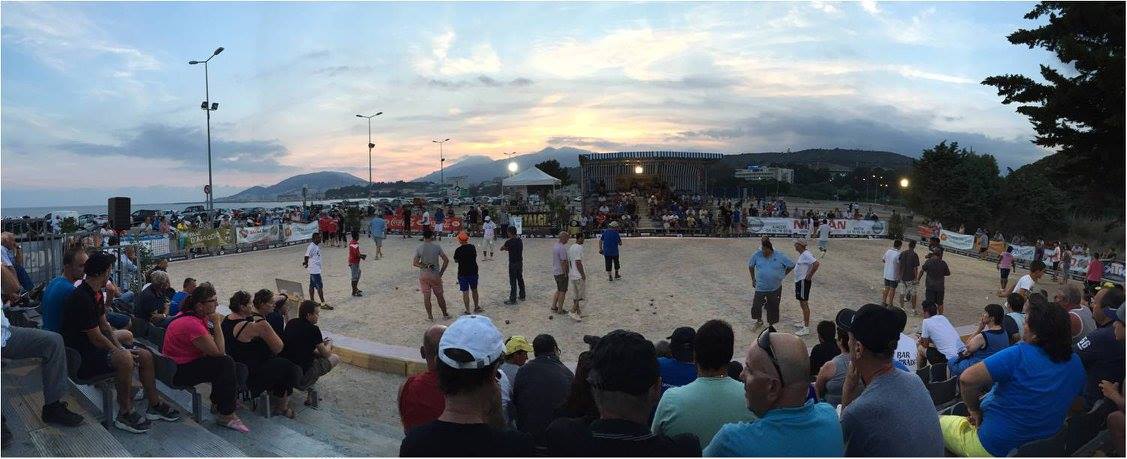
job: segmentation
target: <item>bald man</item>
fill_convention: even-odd
[[[759,419],[753,421],[730,423],[723,426],[704,451],[704,456],[719,457],[760,456],[843,456],[842,429],[834,408],[828,404],[807,400],[809,381],[809,359],[805,345],[800,338],[792,334],[772,332],[769,327],[747,351],[744,374],[747,406]]]
[[[416,426],[428,423],[437,419],[445,409],[445,398],[438,386],[438,381],[436,372],[438,344],[447,326],[435,324],[428,328],[423,335],[423,343],[420,349],[421,357],[426,361],[427,370],[423,373],[410,376],[400,389],[398,397],[398,404],[401,421],[405,432]]]

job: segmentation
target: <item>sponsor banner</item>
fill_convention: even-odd
[[[939,238],[942,246],[965,251],[972,251],[974,248],[974,243],[975,237],[972,235],[967,235],[941,229]]]
[[[808,236],[812,233],[810,221],[804,219],[800,219],[773,217],[750,217],[746,219],[748,232],[752,234],[763,235],[785,235]],[[830,227],[830,237],[859,236],[882,236],[887,235],[887,223],[883,221],[834,219],[827,222]]]
[[[311,239],[313,234],[317,233],[319,230],[318,222],[311,222],[309,223],[291,223],[283,225],[283,237],[286,242],[296,242]]]
[[[1007,244],[1003,241],[990,241],[988,250],[992,253],[996,255],[1000,255],[1006,250]]]
[[[445,217],[443,223],[443,232],[457,232],[463,229],[462,217]],[[387,218],[388,230],[402,232],[404,228],[403,216],[392,216]],[[411,232],[421,232],[423,228],[420,215],[412,215],[411,220]]]
[[[876,221],[868,220],[837,220],[845,223],[845,229],[842,235],[855,236],[886,236],[888,233],[888,227],[887,222],[880,220]],[[831,226],[831,235],[833,235],[833,229]]]
[[[747,231],[752,234],[775,235],[790,235],[795,232],[794,227],[795,219],[770,217],[751,217],[747,219]]]
[[[1123,283],[1125,279],[1125,266],[1123,262],[1113,262],[1105,264],[1104,277],[1112,280],[1118,283]]]
[[[281,241],[281,228],[278,224],[256,227],[244,227],[236,229],[237,238],[237,242],[241,244],[269,244]]]
[[[232,228],[222,227],[217,229],[196,229],[181,233],[184,236],[181,241],[185,243],[184,248],[194,249],[199,248],[215,248],[232,242]]]
[[[146,236],[126,236],[122,237],[122,243],[132,245],[143,245],[148,249],[152,256],[161,257],[169,255],[171,252],[170,242],[168,236],[164,235],[150,235]]]

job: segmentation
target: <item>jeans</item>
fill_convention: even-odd
[[[65,345],[60,334],[44,330],[21,327],[10,327],[11,334],[7,343],[3,348],[3,357],[11,359],[42,358],[42,375],[43,397],[45,405],[61,400],[69,389],[69,383],[67,379],[66,356]]]
[[[186,364],[178,364],[176,373],[172,382],[178,386],[193,386],[205,382],[211,383],[211,392],[210,399],[218,408],[219,414],[228,415],[234,413],[236,406],[237,385],[234,360],[227,355],[219,357],[204,356]]]
[[[525,299],[526,295],[525,283],[523,277],[523,262],[518,262],[514,263],[510,262],[508,266],[510,289],[510,301],[514,301],[518,298],[517,294],[519,285],[519,299]]]

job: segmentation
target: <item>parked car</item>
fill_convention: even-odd
[[[188,213],[203,212],[206,210],[205,206],[201,205],[194,205],[186,207],[183,211],[184,213]]]

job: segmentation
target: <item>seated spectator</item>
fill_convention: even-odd
[[[948,368],[951,375],[956,376],[972,365],[1009,346],[1009,340],[1001,324],[1004,316],[1001,305],[991,304],[985,307],[985,311],[981,317],[978,328],[966,344],[966,348],[954,359],[949,362]]]
[[[70,392],[70,383],[67,378],[67,364],[65,347],[61,335],[55,332],[24,327],[12,327],[6,315],[0,314],[2,318],[2,352],[5,359],[25,359],[34,358],[41,359],[41,383],[43,404],[41,412],[42,421],[49,424],[72,427],[80,425],[85,421],[82,416],[69,410],[63,398]],[[5,443],[11,438],[5,422],[3,426]]]
[[[169,316],[176,316],[179,312],[180,305],[183,301],[197,286],[197,282],[195,279],[188,277],[183,282],[183,290],[175,293],[171,299],[169,307]]]
[[[960,375],[960,391],[969,416],[941,416],[940,421],[946,449],[957,456],[1006,456],[1011,450],[1031,441],[1050,437],[1060,430],[1074,398],[1082,392],[1085,379],[1082,362],[1071,350],[1068,314],[1062,309],[1047,303],[1031,301],[1028,306],[1022,342],[1007,348],[968,368]],[[992,390],[980,401],[979,396],[984,388],[993,385]]]
[[[1122,388],[1122,383],[1118,384],[1105,380],[1098,383],[1102,393],[1115,406],[1116,410],[1109,414],[1107,419],[1108,429],[1113,439],[1113,447],[1112,454],[1119,456],[1124,456],[1124,433],[1125,429],[1124,414],[1125,403]],[[1112,327],[1115,338],[1122,345],[1124,341],[1124,330],[1123,307],[1117,309],[1109,309],[1104,312],[1112,319]]]
[[[850,371],[847,372],[843,388],[841,422],[846,456],[924,457],[929,456],[943,456],[943,439],[940,434],[938,418],[931,398],[921,379],[913,373],[895,370],[892,359],[899,337],[899,317],[892,309],[874,304],[865,304],[851,318],[839,316],[839,330],[844,323],[849,336]],[[852,311],[847,309],[843,313],[849,316]],[[932,301],[931,308],[937,307]]]
[[[727,374],[731,379],[744,383],[743,372],[743,366],[740,362],[736,361],[730,361],[727,366]]]
[[[695,330],[690,327],[678,327],[669,338],[671,357],[658,357],[663,392],[671,387],[678,387],[691,383],[697,376],[697,368],[694,362],[694,350],[693,345],[695,338]]]
[[[202,283],[181,303],[181,311],[168,325],[162,349],[165,355],[177,364],[177,370],[172,383],[181,386],[192,386],[206,382],[211,384],[210,398],[213,410],[217,415],[216,422],[221,426],[245,433],[250,431],[235,413],[237,385],[234,360],[225,353],[225,342],[221,324],[223,317],[215,312],[218,302],[217,295],[210,283]]]
[[[287,304],[289,299],[288,295],[281,293],[275,296],[269,289],[262,289],[256,293],[253,306],[259,315],[264,316],[267,321],[279,336],[284,336],[285,323],[289,320]]]
[[[931,364],[944,363],[955,358],[966,347],[958,333],[947,318],[938,312],[938,306],[935,301],[924,300],[921,306],[925,316],[920,325],[921,332],[918,344],[922,348],[921,355]]]
[[[576,418],[587,424],[599,418],[599,413],[591,392],[591,387],[588,381],[589,374],[592,363],[592,351],[584,351],[579,355],[574,376],[566,399],[555,411],[555,418]]]
[[[155,262],[153,266],[144,274],[144,279],[146,284],[153,282],[152,277],[152,273],[158,271],[167,274],[168,266],[168,258],[158,258]]]
[[[649,428],[650,414],[661,393],[662,386],[656,354],[653,344],[637,333],[623,330],[615,330],[599,339],[592,352],[592,365],[588,379],[601,417],[588,425],[581,420],[564,418],[553,421],[546,433],[550,455],[567,457],[616,456],[652,457],[659,456],[689,457],[701,455],[699,441],[691,434],[669,436],[651,433]]]
[[[904,333],[907,325],[907,315],[905,310],[900,307],[892,307],[892,311],[897,315],[897,326],[899,338],[893,358],[893,364],[899,369],[903,371],[912,371],[918,367],[918,360],[919,354],[917,346],[917,340]]]
[[[442,333],[438,343],[436,369],[439,387],[444,395],[444,409],[438,419],[408,430],[399,450],[400,457],[430,456],[434,457],[533,456],[534,448],[531,436],[524,433],[499,428],[500,392],[498,368],[504,351],[503,338],[489,318],[479,315],[466,315],[459,318]]]
[[[832,406],[841,404],[843,386],[846,374],[849,368],[849,337],[847,329],[848,321],[852,319],[852,313],[847,309],[842,309],[837,316],[837,320],[845,321],[846,327],[836,327],[835,343],[840,351],[834,358],[823,364],[815,378],[814,387],[817,397]]]
[[[835,341],[836,329],[834,322],[824,320],[818,323],[816,329],[819,341],[813,348],[810,353],[810,358],[811,376],[815,376],[825,363],[829,361],[842,352],[842,350]]]
[[[1093,299],[1091,313],[1098,327],[1072,347],[1074,352],[1078,355],[1087,373],[1085,388],[1083,394],[1087,408],[1091,408],[1104,395],[1099,386],[1105,382],[1122,383],[1126,372],[1124,356],[1125,348],[1123,339],[1115,335],[1114,324],[1118,315],[1114,309],[1124,303],[1124,294],[1116,289],[1105,288],[1098,291]]]
[[[725,423],[754,420],[755,416],[746,408],[743,384],[728,377],[727,368],[734,351],[734,332],[729,324],[721,320],[709,320],[695,332],[694,350],[698,377],[692,382],[683,386],[670,388],[661,396],[651,427],[652,432],[656,434],[674,435],[688,433],[694,434],[702,444],[707,444]]]
[[[1011,293],[1007,298],[1006,305],[1009,310],[1003,320],[1003,328],[1006,332],[1011,344],[1020,342],[1022,338],[1022,330],[1025,319],[1024,308],[1026,301],[1025,297],[1017,293]]]
[[[172,421],[180,420],[180,413],[161,400],[155,386],[153,358],[149,350],[131,347],[132,335],[127,331],[114,331],[107,321],[105,303],[101,291],[108,279],[114,263],[114,256],[104,253],[95,253],[84,265],[85,279],[68,298],[61,317],[62,336],[67,347],[75,349],[82,359],[76,375],[81,379],[109,373],[115,374],[119,412],[113,424],[120,429],[134,433],[143,433],[148,431],[151,425],[148,419]],[[148,411],[143,415],[132,410],[132,374],[136,367],[148,402]],[[130,344],[129,349],[122,342],[124,337]]]
[[[520,368],[514,381],[512,394],[513,418],[519,431],[530,434],[538,448],[546,444],[544,436],[545,431],[554,418],[554,410],[563,403],[567,396],[574,374],[559,359],[559,349],[555,340],[551,335],[542,334],[534,338],[532,345],[535,357]]]
[[[505,343],[505,354],[504,361],[501,365],[501,369],[509,380],[510,385],[515,384],[516,375],[518,371],[528,360],[528,353],[533,352],[533,348],[523,336],[516,335],[509,338]]]
[[[326,374],[340,362],[340,358],[332,352],[331,340],[323,337],[317,324],[319,317],[318,303],[311,300],[306,300],[299,306],[299,316],[287,324],[283,335],[284,347],[281,355],[299,366],[303,372],[295,388],[307,392],[306,406],[311,406],[316,403],[309,389],[320,377]]]
[[[167,322],[169,310],[168,296],[167,292],[170,288],[168,275],[162,271],[153,271],[148,275],[152,282],[147,286],[136,296],[133,311],[133,315],[152,324],[163,328],[167,326]]]
[[[796,335],[774,332],[769,326],[749,348],[746,354],[744,391],[746,407],[760,419],[752,421],[725,424],[718,432],[704,451],[704,455],[710,457],[760,456],[842,456],[842,428],[833,407],[828,404],[808,400],[809,360],[804,343]]]
[[[656,354],[659,359],[664,358],[671,358],[673,357],[671,348],[668,340],[658,340],[654,345]]]
[[[252,397],[256,397],[264,391],[269,389],[271,397],[270,403],[272,414],[294,418],[294,412],[289,403],[289,396],[302,374],[302,369],[289,360],[277,355],[282,351],[284,343],[267,321],[250,308],[251,297],[246,291],[237,291],[230,300],[231,313],[222,320],[221,325],[227,352],[235,361],[246,365],[248,372],[247,385]],[[255,302],[264,301],[266,305],[271,305],[272,293],[268,290],[260,290],[254,297]]]
[[[51,281],[44,291],[41,299],[42,329],[57,333],[61,332],[61,318],[66,301],[73,292],[83,276],[84,265],[89,257],[81,246],[72,246],[63,253],[63,268],[62,273]]]
[[[1097,324],[1093,317],[1092,310],[1082,305],[1083,297],[1083,293],[1078,285],[1072,284],[1063,287],[1062,291],[1055,295],[1053,301],[1069,313],[1071,339],[1073,346],[1082,339],[1097,328]],[[1038,301],[1045,299],[1044,295],[1039,295]],[[1033,295],[1030,295],[1030,301],[1033,301]]]

